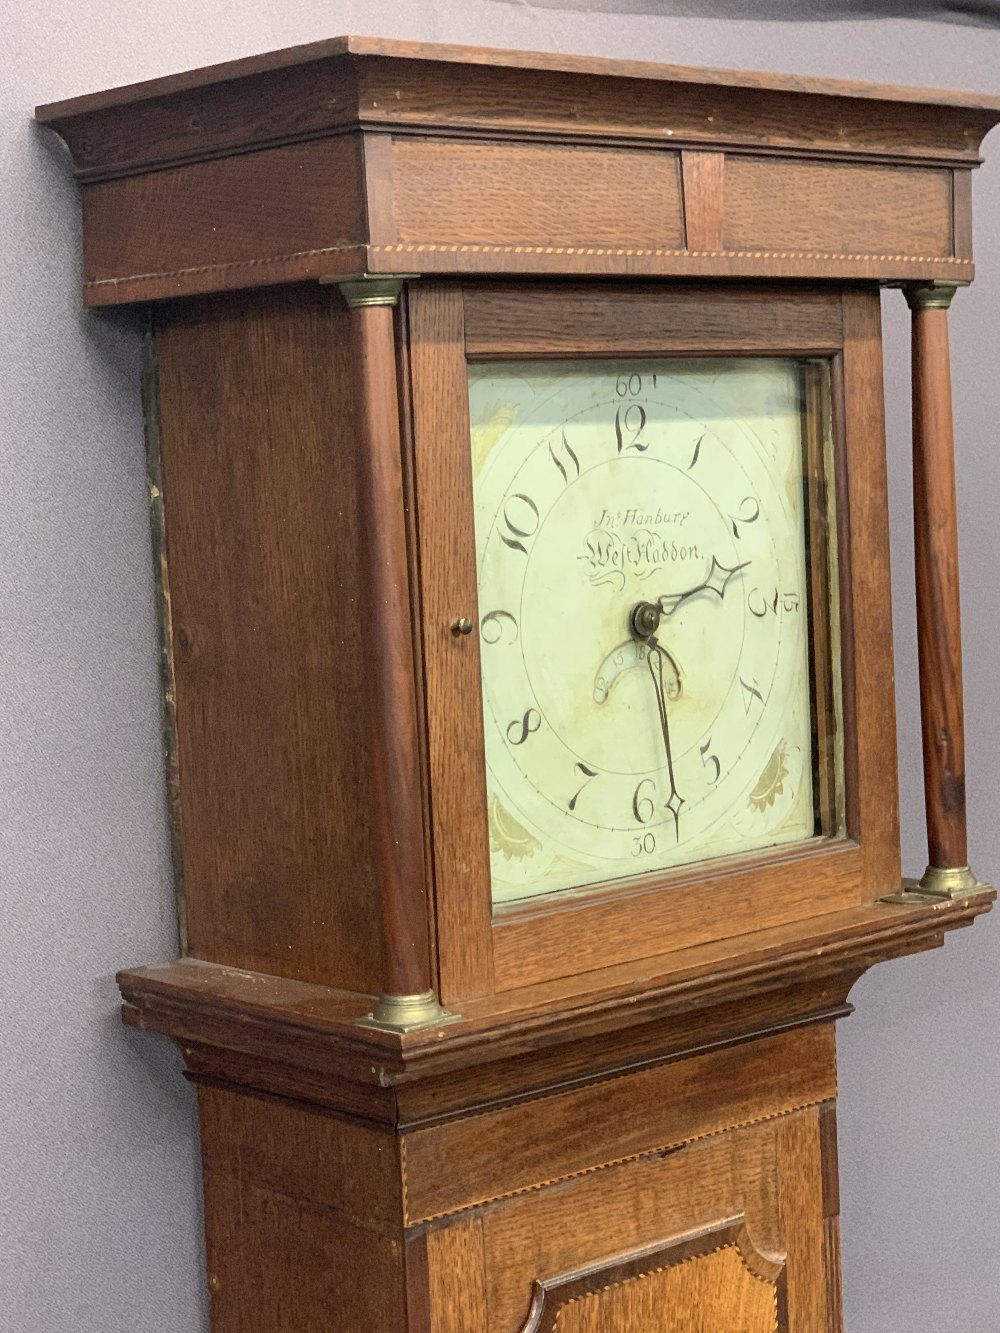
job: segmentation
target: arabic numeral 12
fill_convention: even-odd
[[[628,450],[644,452],[649,448],[648,443],[641,441],[640,436],[646,424],[646,411],[639,403],[632,403],[627,407],[621,406],[617,409],[615,417],[615,430],[617,449],[619,455]]]

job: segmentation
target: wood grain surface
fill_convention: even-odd
[[[839,291],[817,285],[737,284],[603,284],[598,287],[563,283],[470,283],[463,290],[465,351],[470,359],[595,355],[676,355],[765,353],[782,346],[802,355],[832,354],[843,344],[843,321]]]
[[[995,99],[749,74],[346,38],[40,108],[37,119],[64,135],[84,189],[85,299],[103,305],[360,272],[571,274],[913,280],[972,278],[967,181],[982,136],[1000,116]]]
[[[300,1097],[315,1096],[337,1073],[360,1084],[359,1093],[378,1103],[370,1087],[384,1088],[413,1076],[428,1078],[456,1070],[476,1071],[494,1063],[561,1048],[552,1076],[581,1073],[573,1044],[592,1039],[597,1043],[595,1067],[613,1068],[616,1039],[628,1064],[632,1057],[629,1032],[662,1021],[675,1038],[664,1042],[663,1053],[693,1051],[740,1032],[739,1019],[780,1030],[799,1017],[841,1009],[856,978],[876,963],[941,945],[945,935],[991,909],[996,891],[985,890],[955,900],[939,899],[913,905],[870,904],[767,931],[648,959],[640,975],[628,964],[467,1002],[460,1023],[401,1035],[358,1028],[368,998],[330,988],[188,959],[119,974],[128,1023],[164,1033],[186,1047],[193,1042],[204,1047],[202,1069],[213,1050],[243,1052],[259,1064],[278,1056],[303,1075]],[[584,1045],[578,1049],[584,1068],[596,1054]],[[652,1042],[663,1040],[653,1029]]]
[[[906,254],[942,258],[953,254],[952,173],[946,170],[889,167],[855,164],[824,165],[804,160],[780,160],[733,156],[726,159],[724,248],[880,253],[896,250]]]
[[[539,1324],[527,1326],[530,1333],[591,1333],[605,1333],[610,1327],[637,1331],[664,1325],[674,1333],[714,1333],[723,1327],[729,1333],[778,1333],[778,1294],[775,1282],[757,1276],[748,1268],[737,1246],[731,1242],[709,1252],[619,1283],[610,1278],[600,1289],[571,1298],[547,1319],[544,1314]]]
[[[848,633],[842,646],[838,562],[840,497],[837,488],[837,453],[843,454],[843,421],[837,431],[834,418],[837,414],[831,363],[813,360],[802,367],[804,467],[804,491],[806,506],[806,545],[808,552],[808,633],[813,725],[813,787],[817,832],[832,836],[846,826],[844,774],[838,771],[838,755],[844,751],[842,688],[843,656],[852,654],[853,640]]]
[[[470,744],[470,737],[481,734],[482,705],[479,682],[479,635],[455,636],[451,624],[463,616],[478,625],[467,375],[464,352],[462,292],[454,286],[417,284],[410,295],[409,318],[414,467],[420,552],[421,596],[429,767],[429,798],[432,815],[440,995],[446,1005],[493,990],[490,932],[491,911],[488,842],[483,819],[471,825],[467,817],[456,818],[456,811],[486,811],[485,760],[481,744]]]
[[[515,990],[573,972],[577,973],[631,960],[638,970],[644,969],[644,959],[672,948],[682,951],[732,934],[741,935],[815,917],[849,906],[862,898],[863,856],[852,842],[820,839],[815,843],[793,850],[742,856],[620,882],[605,893],[535,908],[528,906],[495,915],[492,932],[497,990]]]
[[[725,154],[718,152],[685,151],[681,154],[684,201],[685,245],[689,250],[704,251],[716,251],[724,249],[725,211]]]
[[[916,303],[912,315],[912,355],[914,538],[925,803],[929,866],[944,868],[967,866],[964,722],[958,538],[947,308],[926,308]]]
[[[405,1138],[406,1219],[409,1225],[536,1187],[539,1180],[555,1181],[657,1151],[835,1096],[833,1027],[828,1025],[765,1038],[749,1046],[695,1057],[570,1092],[408,1133]]]
[[[701,1231],[561,1277],[537,1282],[532,1311],[522,1333],[601,1333],[609,1328],[641,1330],[667,1326],[673,1333],[714,1333],[723,1328],[732,1333],[785,1333],[784,1264],[761,1255],[755,1248],[742,1216]]]
[[[381,990],[382,971],[371,825],[370,735],[360,703],[373,645],[357,609],[363,601],[357,547],[349,317],[335,291],[299,288],[262,298],[250,292],[162,309],[153,324],[171,613],[182,874],[188,950],[195,956],[224,964],[368,992]]]
[[[822,1170],[823,1160],[820,1137],[820,1110],[814,1107],[797,1116],[783,1118],[776,1127],[779,1193],[779,1212],[788,1268],[788,1325],[791,1330],[805,1329],[834,1330],[829,1305],[830,1291],[827,1280],[827,1229],[823,1211]]]
[[[539,117],[578,128],[612,127],[622,120],[662,139],[700,131],[704,137],[760,144],[801,137],[818,149],[844,150],[846,144],[868,153],[975,158],[979,139],[1000,116],[1000,99],[937,89],[901,88],[880,84],[442,44],[423,44],[368,37],[339,37],[38,107],[36,117],[67,135],[82,171],[122,170],[124,166],[235,148],[249,140],[301,137],[338,127],[359,108],[385,121],[427,123],[445,118],[453,125],[488,122],[530,125]],[[138,109],[145,117],[132,141],[121,134],[122,116]],[[211,108],[211,116],[191,117],[195,109]]]
[[[116,300],[122,282],[130,300],[202,290],[260,285],[245,278],[259,268],[261,280],[272,267],[285,282],[296,277],[294,257],[271,262],[291,251],[322,264],[324,251],[347,252],[366,240],[362,161],[358,137],[346,136],[174,167],[86,188],[83,195],[84,235],[84,282],[97,299]],[[163,274],[174,274],[173,282],[164,286]]]
[[[662,152],[652,155],[635,150],[577,145],[558,150],[544,144],[434,141],[402,138],[392,143],[393,204],[399,243],[523,245],[615,246],[627,236],[628,244],[639,248],[681,248],[685,242],[678,153]]]
[[[199,1089],[209,1292],[213,1333],[275,1333],[293,1328],[308,1333],[379,1333],[406,1328],[397,1160],[393,1135],[277,1102],[205,1087]]]
[[[429,1253],[431,1321],[431,1333],[466,1333],[470,1330],[486,1330],[490,1327],[491,1317],[486,1284],[483,1219],[474,1215],[459,1220],[449,1227],[429,1230],[426,1242]]]
[[[890,630],[892,619],[880,303],[877,291],[854,289],[844,293],[843,408],[844,452],[839,481],[843,517],[849,527],[849,539],[842,533],[839,545],[842,588],[841,615],[842,637],[852,646],[844,654],[845,732],[847,737],[849,790],[854,787],[866,893],[871,896],[898,891],[901,879],[894,673]]]
[[[432,988],[429,937],[431,926],[424,849],[422,772],[418,733],[412,614],[397,385],[396,347],[393,306],[360,304],[350,310],[351,354],[354,376],[353,462],[356,480],[357,563],[360,598],[352,610],[361,627],[366,663],[362,679],[372,807],[370,813],[383,947],[383,977],[379,990],[390,995],[422,994]]]

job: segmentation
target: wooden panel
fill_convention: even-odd
[[[247,1095],[209,1086],[198,1087],[203,1147],[208,1171],[252,1181],[264,1192],[283,1193],[311,1207],[333,1209],[354,1220],[363,1220],[380,1233],[395,1235],[402,1221],[398,1150],[392,1129],[372,1126],[277,1099]]]
[[[828,1327],[829,1333],[843,1333],[844,1328],[842,1290],[840,1224],[839,1216],[824,1219],[824,1265],[826,1280],[826,1294]]]
[[[755,1247],[777,1257],[783,1252],[778,1203],[775,1121],[768,1122],[697,1142],[673,1152],[624,1164],[579,1177],[556,1188],[530,1193],[489,1208],[484,1219],[491,1333],[519,1333],[525,1323],[534,1282],[561,1274],[592,1270],[614,1255],[651,1247],[699,1228],[709,1228],[736,1213],[743,1217]]]
[[[411,1233],[405,1236],[403,1243],[406,1293],[406,1316],[405,1333],[433,1333],[430,1284],[426,1233]]]
[[[596,348],[606,355],[774,351],[778,339],[783,347],[804,354],[830,352],[842,346],[842,316],[839,292],[811,287],[677,285],[666,291],[663,286],[635,285],[584,291],[578,286],[536,285],[529,289],[514,284],[501,286],[471,285],[465,289],[465,336],[468,355],[476,359],[506,356],[593,354]]]
[[[614,1259],[562,1278],[537,1283],[534,1307],[523,1333],[605,1333],[610,1327],[625,1333],[643,1333],[654,1328],[678,1333],[786,1333],[783,1264],[758,1253],[741,1218],[732,1221],[636,1254]]]
[[[902,169],[869,165],[785,161],[729,155],[725,166],[725,248],[732,249],[792,250],[815,253],[882,254],[940,258],[953,255],[951,173],[945,170]]]
[[[820,1134],[820,1113],[817,1107],[800,1115],[783,1119],[777,1127],[777,1150],[781,1225],[784,1245],[787,1252],[789,1325],[792,1330],[827,1330],[830,1326],[826,1262],[827,1248],[826,1224],[823,1214],[823,1161]]]
[[[368,645],[354,608],[363,602],[357,566],[347,321],[337,293],[313,287],[260,297],[241,295],[169,308],[157,315],[156,334],[169,588],[172,615],[184,907],[189,952],[214,962],[368,992],[379,990],[381,966],[368,814],[371,804],[366,734],[359,699]]]
[[[823,1214],[827,1218],[838,1217],[840,1210],[839,1173],[836,1103],[832,1101],[819,1108]]]
[[[834,1096],[833,1026],[822,1026],[762,1039],[751,1046],[737,1047],[642,1071],[625,1078],[608,1080],[581,1089],[409,1133],[403,1138],[408,1225],[620,1161],[659,1151],[720,1130]]]
[[[208,1281],[214,1333],[268,1333],[294,1328],[297,1333],[378,1333],[405,1327],[396,1160],[391,1133],[378,1133],[313,1112],[204,1087],[199,1092],[204,1173]]]
[[[397,234],[393,201],[392,157],[392,137],[388,134],[363,134],[362,145],[364,171],[365,211],[368,227],[368,238],[373,245],[382,245],[394,242]]]
[[[365,240],[360,151],[357,138],[346,136],[168,169],[90,186],[84,192],[84,282],[87,301],[96,304],[289,281],[333,270],[340,252]]]
[[[845,666],[845,714],[851,708],[857,769],[854,778],[860,823],[860,841],[865,860],[864,879],[868,897],[899,890],[901,878],[893,652],[890,628],[892,620],[880,309],[879,292],[858,290],[844,294],[845,345],[843,354],[845,463],[837,480],[841,495],[847,494],[850,529],[849,546],[841,535],[842,622],[853,645],[853,682]]]
[[[973,250],[972,183],[972,169],[957,169],[952,173],[953,181],[954,211],[954,250],[956,257],[972,260]]]
[[[463,346],[462,301],[459,289],[424,284],[412,291],[409,305],[414,457],[422,574],[421,588],[440,988],[443,1003],[491,991],[489,850],[484,819],[476,837],[468,837],[467,811],[486,809],[485,767],[482,746],[468,743],[479,727],[481,713],[478,635],[455,636],[450,625],[462,615],[478,624],[467,378]]]
[[[777,1032],[843,1017],[853,1011],[842,998],[854,979],[843,976],[814,977],[803,986],[768,989],[755,986],[755,994],[721,1004],[704,1003],[671,1014],[666,1020],[644,1022],[634,1026],[610,1025],[606,1032],[584,1034],[557,1050],[537,1040],[536,1048],[511,1058],[491,1060],[487,1068],[480,1064],[429,1079],[408,1081],[397,1088],[398,1119],[405,1128],[415,1128],[450,1119],[470,1110],[492,1110],[556,1091],[566,1091],[687,1056]],[[581,988],[596,975],[586,974],[578,980]]]
[[[393,197],[398,235],[401,242],[547,245],[629,244],[638,247],[679,247],[684,244],[678,154],[661,152],[655,155],[621,149],[401,139],[392,143]]]
[[[621,881],[614,890],[597,898],[536,909],[516,908],[493,919],[494,967],[498,990],[519,988],[572,971],[580,972],[646,956],[667,946],[681,950],[727,936],[764,930],[790,920],[803,920],[844,908],[859,900],[863,858],[854,843],[824,843],[800,852],[764,853],[741,859],[729,868],[717,862],[648,876],[645,889],[639,880]],[[761,890],[766,865],[766,889]]]
[[[682,165],[684,200],[685,244],[688,249],[699,251],[716,251],[723,248],[725,154],[684,151],[682,155]]]
[[[753,1272],[744,1261],[737,1246],[730,1244],[616,1285],[611,1280],[600,1289],[571,1299],[551,1319],[529,1326],[529,1333],[553,1333],[605,1333],[610,1327],[625,1333],[642,1333],[655,1327],[670,1333],[714,1333],[723,1327],[729,1333],[776,1333],[778,1326],[778,1290],[774,1282]]]
[[[485,1280],[485,1260],[482,1217],[475,1216],[454,1223],[446,1228],[431,1230],[426,1237],[430,1285],[431,1333],[486,1333],[489,1321]]]

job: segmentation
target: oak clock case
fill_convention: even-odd
[[[961,94],[622,62],[342,38],[39,109],[70,147],[83,194],[84,294],[91,307],[137,304],[148,312],[146,418],[163,651],[167,783],[183,941],[177,962],[122,972],[125,1022],[177,1042],[198,1095],[213,1333],[718,1333],[841,1333],[835,1030],[855,981],[873,964],[931,947],[990,908],[994,895],[968,864],[948,309],[973,276],[970,179],[1000,101]],[[928,868],[904,880],[900,862],[880,304],[900,287],[912,310],[914,523]]]

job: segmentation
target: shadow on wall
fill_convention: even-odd
[[[603,13],[644,14],[666,17],[817,22],[821,21],[902,18],[969,24],[986,27],[1000,26],[1000,0],[500,0],[504,3],[548,9]]]

